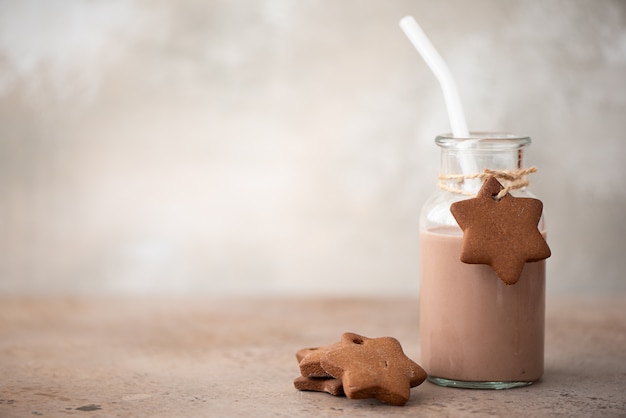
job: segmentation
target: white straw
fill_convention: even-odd
[[[441,85],[447,109],[453,135],[456,138],[469,138],[469,133],[460,99],[457,91],[456,84],[446,64],[421,28],[412,16],[406,16],[400,20],[400,26],[406,35],[421,55],[433,72]],[[476,162],[468,152],[460,152],[457,157],[459,161],[461,170],[465,174],[477,173],[478,168]],[[470,180],[463,183],[463,189],[470,190],[474,188],[480,183],[475,180]],[[462,150],[470,147],[470,143],[463,141],[458,144],[459,149]]]
[[[446,64],[421,28],[412,16],[406,16],[400,20],[400,26],[408,38],[421,55],[437,78],[441,86],[450,121],[452,132],[454,137],[463,138],[469,137],[469,134],[461,102],[457,91],[456,84]]]

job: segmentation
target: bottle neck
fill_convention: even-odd
[[[435,141],[441,148],[441,156],[439,176],[440,180],[440,187],[445,190],[462,189],[465,194],[475,194],[480,188],[483,182],[485,170],[493,170],[497,172],[516,172],[524,168],[525,148],[531,143],[530,138],[510,134],[492,133],[476,133],[467,138],[456,138],[449,136],[438,136]]]
[[[531,143],[530,138],[506,134],[474,134],[469,138],[454,138],[450,136],[438,136],[435,141],[441,148],[441,159],[439,189],[424,205],[420,220],[421,229],[425,231],[444,226],[461,234],[460,229],[450,210],[450,205],[455,202],[475,196],[480,189],[484,180],[491,172],[485,173],[485,169],[501,172],[507,172],[518,173],[521,183],[514,184],[510,181],[500,178],[499,173],[495,175],[508,192],[517,197],[535,197],[524,185],[529,173],[535,172],[535,168],[524,168],[525,148]],[[539,230],[544,231],[543,217],[539,224]],[[472,175],[478,176],[471,179],[461,180]]]

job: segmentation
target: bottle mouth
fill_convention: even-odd
[[[435,143],[442,148],[458,148],[462,147],[477,148],[514,149],[523,148],[531,143],[531,138],[527,136],[521,136],[513,133],[503,132],[470,132],[469,137],[455,137],[451,134],[444,134],[438,135],[435,139]]]

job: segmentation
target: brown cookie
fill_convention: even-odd
[[[405,404],[410,396],[410,388],[421,384],[426,378],[426,373],[419,365],[408,358],[404,353],[399,342],[395,338],[387,337],[370,339],[353,333],[343,333],[340,347],[327,351],[321,359],[321,366],[327,373],[343,382],[343,390],[348,398],[355,399],[375,398],[383,402],[400,406]]]
[[[303,377],[331,377],[322,367],[320,364],[321,359],[324,354],[329,351],[340,347],[341,343],[337,342],[326,346],[313,348],[307,348],[299,350],[296,354],[296,358],[298,359],[300,371]]]
[[[299,390],[310,391],[325,392],[337,396],[343,396],[344,394],[343,388],[341,380],[329,377],[309,377],[299,376],[294,381],[294,387]]]
[[[516,198],[508,193],[498,201],[495,196],[504,188],[495,177],[490,177],[483,185],[475,198],[456,202],[451,205],[450,210],[464,232],[460,258],[463,263],[490,265],[501,280],[508,285],[516,283],[519,279],[525,263],[543,260],[551,255],[548,245],[538,229],[538,225],[542,213],[543,205],[540,200],[531,198]]]

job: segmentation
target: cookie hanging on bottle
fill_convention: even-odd
[[[472,264],[488,264],[506,285],[515,284],[519,279],[526,262],[536,262],[550,257],[551,251],[538,228],[544,204],[539,200],[532,198],[517,198],[508,193],[501,197],[497,196],[504,188],[494,176],[487,179],[475,198],[465,200],[453,203],[450,207],[451,212],[463,231],[463,238],[460,257],[461,262]]]

